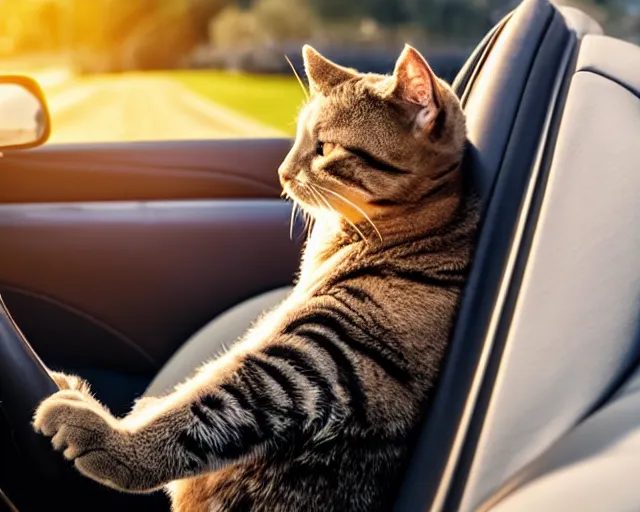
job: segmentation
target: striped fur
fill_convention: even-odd
[[[469,265],[476,226],[475,203],[463,193],[460,165],[464,141],[464,120],[458,103],[448,87],[437,79],[414,49],[404,49],[393,76],[361,75],[328,62],[308,47],[304,55],[314,96],[302,112],[296,143],[279,171],[285,191],[316,219],[307,244],[297,284],[288,299],[264,317],[223,356],[204,365],[195,375],[165,396],[142,400],[126,418],[115,419],[72,377],[65,389],[42,403],[33,423],[88,476],[118,489],[140,492],[167,486],[175,511],[389,511],[421,416],[432,390],[445,351]]]

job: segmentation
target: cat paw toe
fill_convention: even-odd
[[[84,428],[92,431],[103,430],[106,422],[94,405],[90,402],[78,391],[65,390],[59,392],[44,400],[39,406],[34,414],[33,425],[35,431],[50,437],[60,434],[55,443],[61,446],[62,439],[66,436],[61,431],[62,427],[75,426],[74,431]],[[69,434],[70,430],[68,428],[64,430]]]

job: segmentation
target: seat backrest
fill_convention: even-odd
[[[515,257],[522,242],[523,221],[532,204],[532,192],[543,166],[543,150],[554,137],[556,115],[562,109],[568,77],[573,69],[578,44],[584,33],[598,30],[597,26],[581,15],[565,17],[546,0],[526,0],[483,41],[455,83],[467,114],[469,147],[465,164],[467,173],[484,202],[483,219],[474,260],[444,369],[424,423],[396,508],[400,511],[456,509],[458,475],[465,475],[472,459],[467,457],[478,438],[478,429],[488,401],[483,385],[496,371],[488,365],[490,352],[500,353],[496,335],[500,327],[496,322],[507,303],[505,294],[512,277],[518,270]]]
[[[640,351],[640,167],[636,149],[640,139],[640,47],[600,35],[588,35],[581,44],[560,125],[536,218],[529,217],[531,240],[521,281],[514,290],[512,312],[504,319],[504,347],[458,510],[475,510],[500,487],[513,478],[496,497],[537,479],[544,480],[499,505],[497,510],[636,510],[640,501],[640,490],[635,481],[640,464],[638,379],[622,393],[611,398],[632,370],[637,368]],[[594,488],[595,475],[610,475]],[[603,401],[612,402],[600,411]]]
[[[640,488],[636,482],[640,466],[640,368],[611,401],[553,444],[549,449],[506,483],[481,509],[493,512],[532,512],[548,510],[587,511],[636,511],[640,500]]]

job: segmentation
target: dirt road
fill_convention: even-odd
[[[283,136],[282,132],[243,116],[222,106],[213,103],[195,94],[182,85],[171,80],[140,75],[82,81],[50,79],[50,83],[42,84],[47,94],[53,123],[50,143],[168,140],[205,139],[239,137],[264,137]]]

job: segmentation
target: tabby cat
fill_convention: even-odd
[[[43,401],[35,413],[34,426],[85,475],[105,485],[134,493],[167,487],[174,511],[381,511],[390,509],[426,399],[431,392],[448,340],[470,260],[476,225],[475,206],[463,185],[461,163],[466,137],[464,116],[455,94],[432,71],[418,51],[406,45],[392,75],[365,74],[331,63],[308,45],[303,50],[311,97],[300,114],[296,141],[278,171],[284,192],[316,221],[306,246],[297,285],[284,303],[262,318],[248,334],[221,357],[202,366],[196,374],[165,396],[141,399],[126,417],[117,419],[91,395],[85,382],[72,376],[54,375],[62,390]]]

